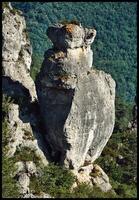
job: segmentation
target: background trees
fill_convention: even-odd
[[[13,6],[22,10],[27,22],[27,26],[33,48],[33,53],[35,60],[36,64],[32,66],[33,73],[33,78],[39,70],[43,59],[44,52],[51,46],[51,42],[46,35],[46,31],[48,26],[61,21],[65,19],[68,20],[77,19],[84,26],[93,27],[97,30],[97,34],[95,42],[93,44],[92,48],[94,52],[94,64],[96,68],[101,69],[111,74],[116,81],[117,85],[117,96],[121,96],[125,101],[132,102],[134,98],[136,89],[136,82],[137,54],[136,50],[137,46],[137,33],[136,18],[137,6],[136,2],[68,2],[51,2],[47,3],[37,2],[36,3],[30,2],[12,2]]]

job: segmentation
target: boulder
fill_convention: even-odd
[[[89,165],[81,167],[77,170],[74,170],[72,171],[76,177],[76,182],[73,184],[72,189],[77,187],[79,185],[83,183],[87,184],[93,187],[94,186],[99,187],[103,192],[107,192],[113,189],[112,188],[112,187],[109,181],[109,179],[107,175],[102,169],[99,165],[95,164],[89,164]]]

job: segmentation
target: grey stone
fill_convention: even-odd
[[[103,192],[107,192],[112,189],[112,187],[109,181],[109,179],[105,172],[102,169],[99,165],[95,164],[88,164],[90,165],[80,167],[78,171],[76,170],[72,170],[72,171],[76,177],[76,181],[73,185],[71,189],[75,188],[79,185],[83,183],[88,184],[92,187],[95,186],[99,187]]]
[[[94,39],[96,32],[94,29],[90,31],[79,26],[66,25],[70,27],[68,28],[75,27],[75,32],[79,31],[79,38],[85,37],[86,33],[93,39],[89,42],[83,42],[77,45],[73,44],[72,49],[70,45],[65,46],[65,41],[60,38],[66,38],[67,31],[63,32],[63,26],[51,28],[48,28],[48,35],[54,44],[54,47],[46,52],[42,67],[36,81],[36,89],[42,116],[44,120],[44,124],[46,131],[46,138],[49,142],[57,160],[58,160],[67,167],[77,169],[83,164],[88,152],[91,157],[91,162],[95,161],[100,155],[112,133],[115,119],[115,82],[109,74],[93,69],[89,69],[92,65],[92,51],[90,47],[91,43]],[[70,42],[74,41],[74,33],[70,39]],[[83,37],[80,32],[85,32]],[[59,49],[56,49],[56,45],[58,45]],[[63,47],[67,49],[63,51]]]
[[[22,12],[13,11],[11,4],[10,5],[8,10],[8,7],[3,9],[2,32],[2,37],[3,41],[2,46],[2,55],[3,77],[2,81],[3,85],[3,90],[7,92],[9,94],[11,94],[11,86],[15,94],[13,95],[21,96],[25,96],[26,94],[26,90],[29,94],[31,99],[32,100],[36,99],[36,93],[34,83],[31,77],[30,76],[30,69],[31,63],[32,49],[27,33],[25,20],[21,13]]]
[[[109,181],[109,177],[107,175],[102,169],[99,165],[95,164],[93,170],[94,170],[96,175],[94,177],[92,174],[91,179],[93,183],[94,184],[98,187],[104,192],[107,192],[111,190],[112,188],[112,187]]]
[[[33,112],[32,107],[34,101],[37,97],[36,95],[36,91],[34,82],[30,76],[30,69],[31,63],[32,49],[27,33],[25,20],[20,11],[14,10],[9,2],[7,7],[3,9],[2,32],[3,41],[2,48],[2,59],[3,75],[2,79],[3,79],[2,85],[3,93],[8,95],[12,97],[12,101],[14,98],[14,103],[10,103],[8,114],[7,119],[8,117],[8,124],[10,131],[10,139],[9,139],[7,156],[12,157],[20,146],[25,148],[28,144],[30,145],[27,147],[35,149],[35,153],[41,158],[43,163],[47,166],[48,162],[43,152],[40,148],[40,137],[37,142],[34,136],[34,133],[38,134],[39,130],[38,125],[38,111],[37,114]],[[35,132],[33,128],[33,127],[36,127]]]
[[[52,27],[48,28],[47,34],[53,43],[53,48],[48,50],[45,54],[44,61],[36,82],[36,89],[33,81],[30,75],[30,70],[32,50],[26,31],[26,24],[21,12],[11,12],[12,6],[3,10],[2,34],[3,38],[2,56],[3,60],[2,64],[3,68],[3,92],[24,102],[23,108],[20,104],[11,103],[8,115],[8,120],[11,137],[9,143],[9,156],[12,157],[18,148],[27,147],[34,151],[44,165],[49,164],[45,156],[38,144],[41,143],[41,135],[37,138],[25,138],[25,131],[29,131],[33,137],[32,127],[36,126],[39,133],[38,122],[38,118],[31,110],[29,115],[29,106],[31,102],[38,98],[45,129],[43,133],[47,142],[49,143],[52,152],[51,156],[57,161],[69,168],[74,169],[78,174],[78,169],[86,162],[90,163],[95,161],[100,155],[113,131],[115,116],[115,109],[114,105],[115,95],[115,83],[110,75],[98,70],[92,69],[93,57],[93,53],[90,46],[94,41],[96,34],[96,30],[84,28],[80,25],[70,24],[65,25],[59,24]],[[25,169],[22,162],[17,163],[18,168],[17,173],[19,177],[20,192],[24,194],[24,198],[40,198],[33,196],[29,189],[30,176],[36,173],[36,165],[31,161],[25,164]],[[106,191],[104,183],[109,182],[108,178],[102,173],[102,177],[95,179],[89,175],[91,168],[88,166],[81,169],[86,173],[85,178],[92,184],[92,180]],[[49,198],[49,195],[42,193],[41,198]],[[27,103],[22,100],[27,100]]]
[[[21,173],[19,177],[18,181],[20,188],[20,193],[23,194],[30,192],[29,191],[29,189],[30,179],[26,173]]]
[[[96,35],[96,30],[94,29],[89,29],[85,28],[85,29],[80,25],[75,24],[71,23],[63,25],[61,24],[56,24],[48,28],[47,33],[48,37],[50,38],[54,45],[57,49],[64,49],[71,48],[71,49],[75,48],[80,47],[86,44],[86,45],[90,45],[93,42]]]
[[[24,172],[25,172],[25,165],[23,161],[19,161],[15,163],[16,170],[14,174],[14,176],[18,175]]]
[[[37,195],[30,193],[24,195],[23,198],[54,198],[52,197],[48,194],[42,192],[40,195]]]
[[[34,161],[26,161],[26,168],[28,172],[28,173],[32,175],[36,173],[37,171],[35,163],[32,162]]]

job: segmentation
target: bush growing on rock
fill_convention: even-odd
[[[19,197],[19,193],[17,183],[15,179],[14,181],[13,175],[16,170],[16,169],[14,166],[14,162],[12,158],[9,158],[6,156],[8,148],[7,149],[7,145],[9,141],[9,132],[10,130],[8,126],[8,121],[6,116],[9,109],[9,104],[10,106],[11,99],[6,96],[3,96],[2,107],[2,197],[5,198],[14,198]]]
[[[51,163],[47,166],[41,169],[39,177],[38,176],[36,180],[33,176],[31,179],[31,186],[30,184],[31,190],[37,191],[35,189],[35,188],[39,191],[37,192],[42,191],[48,193],[52,196],[57,197],[61,197],[61,195],[68,193],[69,193],[71,187],[75,180],[75,178],[73,174],[68,170],[60,166],[56,165],[55,165]]]

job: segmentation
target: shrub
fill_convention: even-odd
[[[9,8],[9,2],[2,2],[2,9],[7,8]]]
[[[10,130],[8,126],[7,112],[8,112],[11,99],[6,96],[3,95],[2,108],[2,155],[3,153],[2,158],[2,197],[5,198],[14,198],[19,197],[19,192],[17,184],[18,183],[14,180],[13,175],[14,171],[16,170],[14,166],[14,162],[12,158],[9,158],[6,156],[8,148],[7,149],[7,145],[9,141],[10,135],[9,136]]]
[[[31,178],[31,182],[30,189],[37,192],[38,193],[41,191],[48,193],[53,196],[56,197],[62,197],[68,194],[70,194],[70,189],[72,185],[74,182],[75,178],[73,174],[68,170],[60,166],[56,165],[55,165],[52,163],[47,166],[41,169],[40,172],[40,176],[36,178]]]
[[[36,155],[34,150],[28,147],[21,147],[23,148],[18,148],[15,153],[14,157],[14,161],[16,162],[21,161],[32,161],[37,165],[39,165],[40,157]]]
[[[14,172],[16,169],[14,167],[14,162],[12,158],[7,158],[4,156],[2,160],[2,197],[5,198],[18,198],[19,196],[19,190],[16,180],[14,180],[13,176],[12,176]]]
[[[115,113],[116,117],[115,123],[114,132],[118,132],[119,130],[121,132],[126,130],[128,126],[128,124],[132,119],[132,113],[133,105],[125,102],[121,97],[116,97],[115,102],[115,111],[116,109]]]
[[[112,192],[114,191],[102,192],[101,189],[95,186],[91,187],[91,186],[84,183],[83,183],[81,184],[76,188],[74,190],[72,194],[71,194],[73,198],[114,198],[118,196]]]

